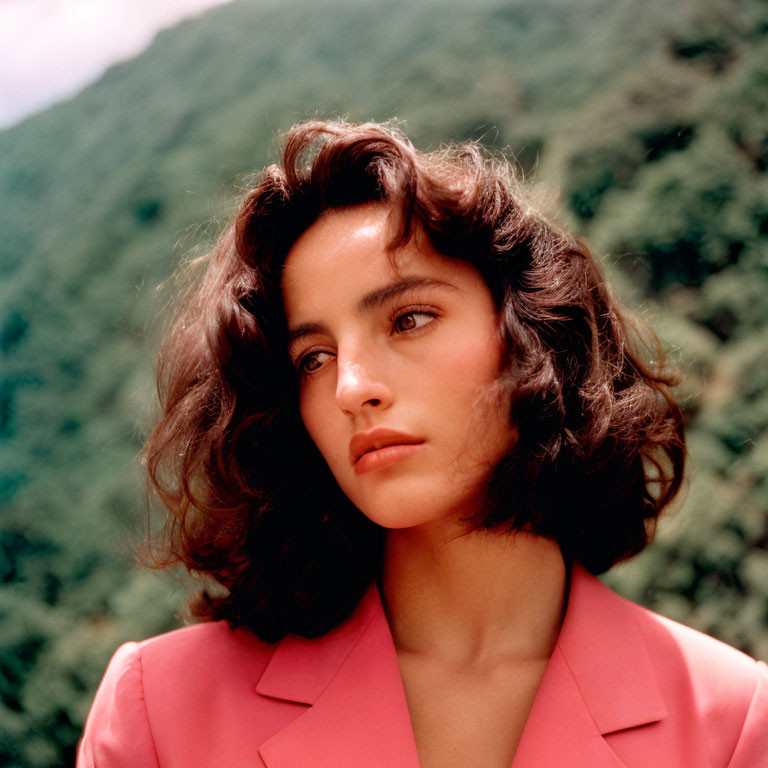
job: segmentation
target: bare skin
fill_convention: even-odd
[[[383,597],[395,645],[414,732],[421,768],[510,768],[526,720],[557,639],[564,611],[566,568],[557,544],[524,532],[511,537],[479,531],[461,538],[447,532],[445,524],[389,531],[382,582]]]

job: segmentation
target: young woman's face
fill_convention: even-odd
[[[476,268],[467,262],[441,256],[420,232],[397,252],[394,266],[386,248],[389,237],[388,206],[370,204],[325,214],[300,237],[289,252],[281,282],[290,341],[289,354],[300,375],[299,406],[304,425],[345,494],[371,520],[386,528],[412,527],[477,511],[484,499],[490,473],[514,442],[516,433],[509,423],[509,399],[501,394],[497,379],[504,363],[497,311],[491,293]]]

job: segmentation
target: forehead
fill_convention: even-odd
[[[426,235],[418,229],[406,245],[393,252],[388,248],[394,231],[389,207],[381,202],[326,213],[309,227],[298,239],[288,253],[281,280],[284,307],[289,319],[298,314],[310,313],[329,304],[359,295],[399,278],[417,275],[455,283],[478,279],[471,264],[443,256],[436,251]]]
[[[351,208],[325,212],[298,238],[288,253],[283,270],[282,283],[291,286],[310,273],[319,274],[327,270],[338,270],[343,267],[358,273],[366,272],[376,268],[385,269],[385,262],[389,262],[390,269],[394,270],[394,261],[388,248],[393,231],[389,207],[379,203],[358,206]],[[407,261],[412,249],[406,247],[405,253],[398,254],[397,264],[400,268]]]

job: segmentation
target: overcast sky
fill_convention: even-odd
[[[146,48],[160,29],[174,25],[183,18],[195,15],[212,6],[224,4],[232,0],[0,0],[0,128],[7,127],[30,114],[71,96],[96,79],[113,63],[131,58]]]

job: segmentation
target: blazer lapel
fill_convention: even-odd
[[[289,636],[280,643],[255,689],[260,695],[309,705],[307,709],[259,746],[259,754],[268,768],[305,768],[312,765],[327,765],[336,768],[418,768],[418,756],[395,649],[375,581],[371,583],[353,616],[326,636],[310,640]],[[610,733],[659,721],[667,714],[648,653],[632,615],[633,606],[607,588],[577,564],[574,568],[565,619],[524,730],[511,768],[560,768],[565,765],[589,768],[625,768],[604,737]]]
[[[667,714],[647,650],[631,615],[630,604],[610,590],[577,564],[573,569],[567,612],[559,637],[527,721],[512,768],[553,768],[565,765],[595,768],[622,768],[623,764],[603,737],[610,733],[659,721]]]
[[[375,582],[371,582],[354,616],[322,638],[310,640],[288,636],[278,647],[256,688],[258,694],[310,704],[308,709],[260,746],[259,752],[267,768],[305,768],[312,765],[333,766],[337,768],[393,768],[419,768],[416,747],[394,646]]]
[[[561,650],[556,647],[551,658],[527,721],[512,764],[512,768],[560,768],[564,766],[592,768],[624,768],[623,764],[606,743],[588,710]]]

